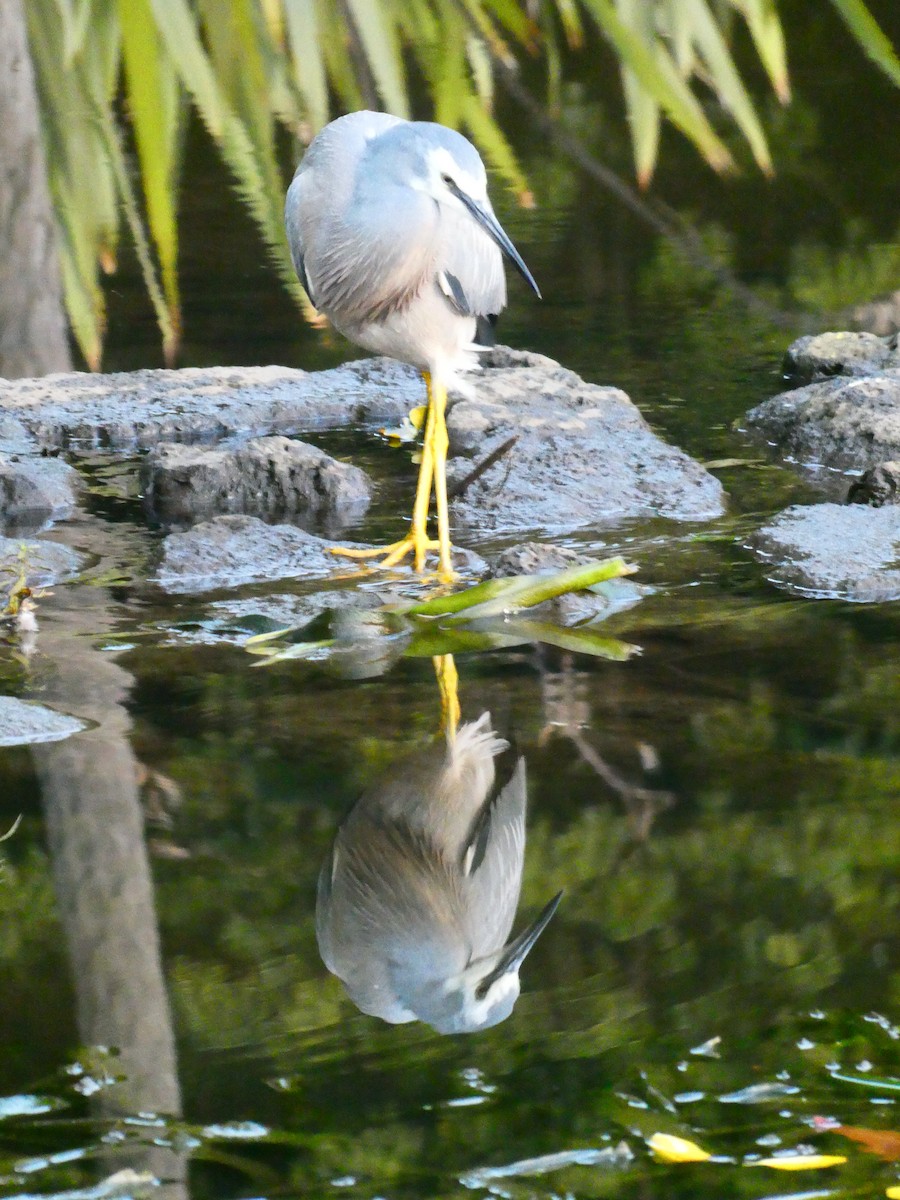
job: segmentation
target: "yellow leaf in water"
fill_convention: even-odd
[[[648,1140],[648,1146],[658,1159],[667,1162],[699,1162],[707,1160],[712,1156],[695,1143],[679,1137],[662,1133],[656,1133]]]
[[[408,419],[417,430],[421,430],[424,426],[427,414],[427,406],[423,405],[412,408],[408,415]]]
[[[886,1188],[885,1193],[889,1200],[900,1200],[900,1186],[895,1186],[897,1185]]]
[[[761,1166],[775,1169],[792,1171],[817,1169],[830,1167],[846,1163],[847,1157],[839,1155],[823,1155],[787,1154],[747,1163],[748,1166]]]

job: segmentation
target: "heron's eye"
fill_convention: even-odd
[[[441,176],[441,181],[449,187],[455,186],[455,182],[451,176],[444,172]]]

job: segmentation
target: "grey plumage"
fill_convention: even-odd
[[[476,148],[460,134],[439,124],[405,121],[380,112],[356,112],[330,123],[311,141],[288,190],[285,209],[286,230],[295,269],[313,304],[349,339],[371,351],[413,364],[426,375],[428,406],[418,488],[409,535],[383,549],[343,548],[335,552],[358,559],[383,554],[382,567],[393,567],[412,553],[417,571],[424,571],[428,552],[439,550],[439,578],[446,583],[453,579],[446,479],[447,433],[445,416],[448,384],[460,385],[460,373],[478,368],[478,336],[507,303],[502,255],[506,254],[539,296],[533,277],[494,214],[488,195],[485,169]],[[439,537],[435,543],[427,534],[428,508],[434,493]]]
[[[295,174],[286,200],[286,224],[294,265],[312,301],[348,337],[369,349],[394,355],[430,372],[446,367],[449,374],[470,367],[476,317],[498,314],[507,303],[501,244],[485,220],[500,228],[487,197],[485,168],[476,150],[461,134],[435,123],[406,121],[378,112],[357,112],[330,123],[313,140]],[[483,221],[466,202],[483,210]]]
[[[316,925],[320,951],[328,969],[342,980],[353,1001],[365,1012],[395,1024],[420,1018],[445,1034],[487,1027],[508,1016],[518,995],[518,967],[551,916],[551,907],[517,940],[507,943],[517,909],[524,861],[526,795],[525,760],[519,759],[509,780],[494,794],[495,756],[507,746],[492,730],[486,713],[476,722],[461,726],[454,743],[415,754],[359,800],[338,831],[330,858],[320,874]]]

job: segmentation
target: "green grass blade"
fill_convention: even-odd
[[[409,106],[403,64],[403,58],[396,28],[386,5],[373,4],[371,0],[345,0],[357,32],[379,93],[387,109],[399,116],[409,117]]]
[[[551,645],[563,650],[585,654],[618,662],[625,661],[641,652],[639,647],[616,638],[600,635],[590,624],[568,628],[545,622],[515,618],[504,623],[506,633],[511,637],[518,637],[521,641]]]
[[[610,41],[622,61],[633,71],[638,83],[652,95],[669,118],[694,144],[714,169],[720,171],[731,169],[734,164],[728,149],[712,128],[697,99],[681,76],[663,44],[650,45],[620,17],[609,0],[584,0],[585,6],[606,38]]]
[[[743,83],[719,28],[705,0],[681,0],[693,24],[695,46],[708,67],[711,84],[723,105],[731,114],[746,139],[757,164],[765,174],[772,175],[773,168],[764,132],[751,99]]]
[[[468,619],[511,612],[530,607],[567,593],[585,589],[602,582],[635,572],[635,568],[626,563],[620,556],[610,559],[580,564],[552,574],[540,575],[526,575],[491,580],[451,594],[404,606],[396,610],[410,615],[431,617],[452,616]]]
[[[232,172],[238,189],[269,247],[273,260],[286,286],[299,303],[302,293],[290,260],[283,224],[283,189],[275,171],[261,165],[249,130],[227,101],[201,41],[192,12],[185,0],[151,0],[159,34],[183,84],[194,100],[205,124],[218,144],[224,159]]]
[[[869,11],[863,0],[831,0],[832,4],[865,54],[890,78],[895,85],[900,86],[900,60],[890,41]]]
[[[329,113],[327,78],[320,36],[315,0],[282,0],[294,79],[306,109],[306,113],[312,132],[316,132],[327,122]]]
[[[97,123],[103,137],[106,156],[112,168],[148,295],[152,303],[163,340],[164,358],[168,365],[174,362],[178,341],[177,328],[160,285],[126,159],[120,131],[111,112],[97,112]]]
[[[623,62],[621,71],[637,179],[642,188],[648,186],[654,171],[658,154],[661,121],[659,104],[656,99],[641,83],[632,69]],[[655,34],[652,22],[654,12],[641,0],[618,0],[618,12],[632,29],[651,44]],[[679,70],[683,71],[679,62]]]
[[[784,33],[775,0],[731,0],[732,4],[745,20],[757,53],[768,75],[779,101],[787,105],[791,97]]]
[[[178,251],[177,202],[176,188],[178,139],[178,111],[173,99],[175,81],[173,65],[159,42],[149,0],[118,0],[127,94],[141,174],[148,224],[159,262],[169,330],[168,341],[163,336],[167,363],[173,360],[180,332],[180,301],[177,271]]]

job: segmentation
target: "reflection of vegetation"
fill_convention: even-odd
[[[227,1159],[246,1193],[262,1168],[278,1177],[253,1193],[318,1194],[328,1180],[353,1174],[375,1194],[458,1196],[461,1173],[573,1147],[628,1143],[635,1159],[615,1169],[569,1167],[544,1179],[503,1179],[511,1195],[638,1193],[654,1185],[674,1193],[760,1195],[759,1176],[724,1166],[712,1177],[650,1163],[642,1138],[685,1130],[718,1153],[743,1156],[766,1134],[836,1152],[833,1135],[814,1135],[803,1122],[820,1111],[864,1127],[878,1121],[879,1110],[825,1068],[870,1060],[879,1075],[897,1074],[899,1046],[877,1023],[841,1016],[841,1004],[864,1011],[900,997],[896,952],[900,900],[894,882],[900,839],[896,802],[900,699],[892,614],[825,622],[814,605],[727,606],[698,587],[683,602],[645,603],[615,620],[645,644],[645,655],[627,665],[586,662],[579,676],[592,736],[614,762],[622,730],[658,746],[664,784],[677,798],[644,839],[637,838],[622,800],[565,744],[543,751],[527,651],[463,665],[463,704],[509,714],[532,773],[531,828],[522,903],[535,911],[551,879],[567,889],[556,930],[535,951],[514,1021],[474,1041],[445,1041],[421,1029],[385,1029],[351,1012],[317,959],[312,912],[316,875],[341,813],[380,762],[398,753],[397,730],[432,734],[435,707],[430,665],[405,662],[378,684],[344,684],[325,678],[299,688],[295,668],[236,672],[237,650],[141,652],[134,704],[141,755],[179,782],[185,797],[175,832],[192,859],[157,863],[158,901],[191,1122],[251,1116],[276,1130],[270,1145],[210,1144],[199,1135],[192,1195],[233,1194],[217,1173]],[[58,938],[45,856],[20,836],[8,844],[16,886],[0,889],[0,971],[5,981],[3,1023],[16,1040],[57,962]],[[0,1173],[11,1174],[13,1158],[67,1148],[85,1132],[57,1124],[40,1131],[37,1120],[4,1124]],[[722,1106],[717,1095],[772,1081],[784,1070],[800,1091],[785,1100]],[[842,1146],[854,1184],[874,1186],[880,1164]],[[5,1064],[2,1088],[29,1077],[25,1057]],[[724,1037],[718,1061],[688,1053],[716,1033]],[[66,1164],[68,1186],[85,1186],[88,1164]],[[834,1013],[823,1021],[795,1015],[815,1008]],[[482,1098],[471,1108],[447,1102]]]
[[[100,363],[105,309],[97,271],[115,269],[122,208],[171,358],[180,333],[177,192],[184,155],[186,102],[193,103],[214,139],[287,284],[299,296],[281,228],[282,176],[278,153],[278,127],[311,134],[329,118],[332,94],[342,109],[382,106],[405,115],[410,109],[414,78],[425,79],[437,120],[467,129],[491,162],[524,197],[526,179],[492,111],[494,69],[541,50],[553,105],[560,104],[564,57],[601,36],[620,62],[637,174],[646,183],[655,168],[663,115],[681,130],[715,168],[729,168],[734,158],[700,97],[710,88],[721,115],[733,122],[762,170],[772,170],[764,126],[731,50],[741,28],[745,30],[779,100],[789,97],[783,29],[774,3],[644,0],[554,0],[528,7],[502,0],[419,0],[414,4],[370,1],[343,4],[242,0],[223,7],[208,0],[122,0],[117,4],[91,0],[75,5],[38,0],[26,6],[43,110],[51,183],[60,223],[66,297],[74,330],[89,365]],[[900,82],[900,61],[861,0],[831,0],[851,34],[890,79]],[[123,89],[140,173],[140,190],[133,183],[118,108]]]

